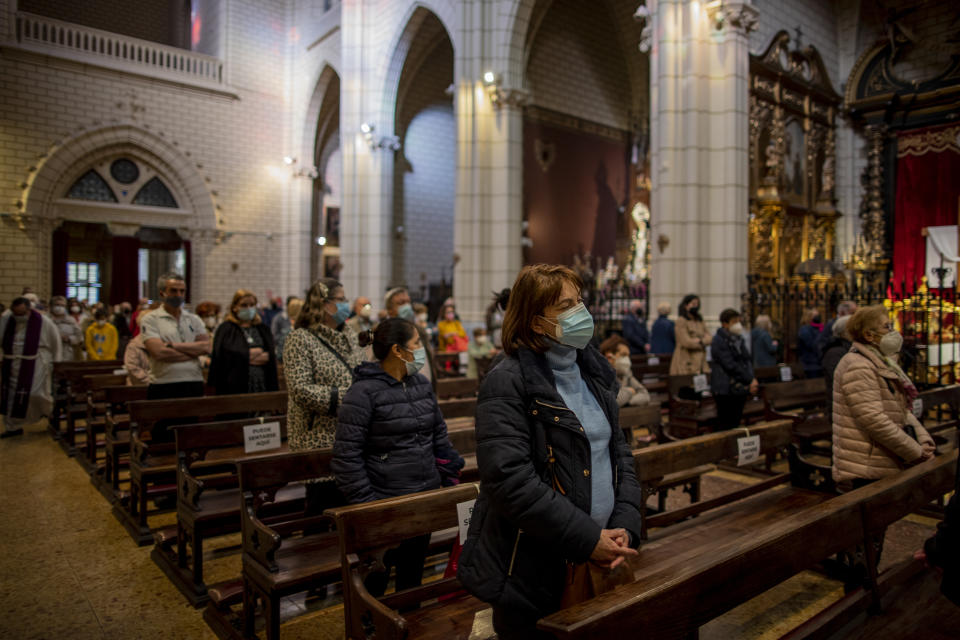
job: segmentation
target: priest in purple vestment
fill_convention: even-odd
[[[2,354],[2,365],[0,369],[0,413],[3,417],[3,438],[22,434],[23,426],[34,423],[51,415],[53,406],[52,387],[52,375],[53,363],[61,357],[61,341],[57,327],[48,317],[33,309],[28,299],[22,297],[14,300],[9,310],[0,315],[0,350]]]

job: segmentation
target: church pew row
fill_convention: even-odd
[[[153,539],[152,532],[147,522],[147,500],[162,497],[172,500],[176,493],[175,479],[176,475],[175,444],[171,441],[159,442],[153,440],[154,430],[159,422],[173,420],[179,423],[203,422],[225,417],[248,415],[277,415],[287,412],[287,392],[276,392],[156,400],[141,400],[128,403],[130,419],[129,432],[129,455],[130,491],[126,504],[115,503],[113,513],[139,545],[149,544]]]
[[[236,467],[241,460],[258,455],[273,454],[287,450],[286,415],[266,418],[253,418],[174,426],[176,454],[177,523],[154,532],[154,548],[150,556],[193,606],[201,606],[207,601],[207,587],[204,581],[203,562],[204,541],[209,538],[241,531],[241,498]],[[253,453],[245,453],[245,427],[276,422],[280,433],[279,448]],[[304,490],[302,485],[295,485],[276,496],[275,504],[277,515],[304,509]]]
[[[630,565],[635,581],[602,595],[544,618],[538,627],[559,638],[615,637],[628,627],[637,637],[693,638],[699,626],[836,553],[864,543],[913,510],[952,488],[957,453],[953,452],[871,485],[841,496],[780,485],[771,486],[751,496],[703,512],[700,517],[658,529]],[[326,511],[337,522],[342,563],[347,637],[467,639],[484,604],[463,593],[457,578],[447,578],[378,598],[366,591],[363,582],[365,558],[378,549],[414,536],[443,531],[457,523],[457,504],[476,498],[477,490],[472,484]],[[871,591],[880,596],[876,559],[868,556]],[[651,455],[647,461],[669,468],[670,453],[660,460]],[[649,449],[651,453],[674,445]]]
[[[109,386],[118,386],[126,384],[126,374],[109,373],[111,374],[84,375],[84,387],[86,391],[86,411],[83,430],[84,440],[82,444],[76,442],[77,450],[75,460],[89,473],[103,472],[100,459],[105,447],[103,435],[105,428],[106,400],[104,389]]]
[[[53,417],[50,421],[50,431],[53,438],[58,441],[66,454],[73,457],[75,450],[75,441],[76,429],[81,428],[76,425],[76,419],[86,413],[86,392],[84,388],[84,376],[101,373],[108,374],[124,366],[121,360],[106,361],[55,362],[53,366],[52,379],[54,391]]]
[[[129,419],[128,404],[137,401],[146,400],[146,386],[109,386],[104,389],[105,404],[104,427],[104,445],[105,453],[103,473],[91,475],[91,481],[110,502],[124,502],[129,496],[129,485],[121,487],[120,473],[129,468]]]
[[[951,489],[958,457],[955,451],[852,492],[813,503],[776,517],[754,522],[738,536],[729,540],[707,539],[686,553],[676,553],[671,557],[643,552],[632,565],[635,581],[573,607],[556,612],[538,622],[539,628],[559,638],[595,638],[627,628],[638,636],[680,640],[695,635],[700,626],[796,574],[841,551],[863,544],[868,551],[869,590],[874,607],[880,605],[881,589],[872,539],[894,522]]]
[[[813,378],[771,383],[763,385],[762,392],[766,419],[788,419],[793,421],[794,435],[804,454],[814,452],[827,456],[831,455],[829,443],[832,435],[832,425],[825,413],[828,389],[824,378]]]

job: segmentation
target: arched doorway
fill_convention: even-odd
[[[162,217],[192,216],[192,212],[179,204],[187,199],[171,179],[138,153],[130,150],[113,150],[94,154],[94,160],[75,165],[69,173],[76,176],[62,194],[52,202],[54,217],[65,221],[52,232],[51,293],[91,303],[100,302],[116,304],[153,296],[155,282],[162,273],[173,271],[184,274],[188,284],[188,302],[190,298],[190,241],[182,237],[174,227],[138,224]]]
[[[635,4],[604,0],[588,3],[571,0],[539,0],[530,12],[525,41],[524,78],[530,101],[524,110],[523,179],[526,236],[524,262],[574,263],[574,258],[589,259],[593,270],[613,259],[621,270],[630,265],[637,228],[630,212],[641,198],[637,188],[639,173],[643,171],[646,150],[644,141],[648,108],[648,64],[646,56],[638,51],[642,26],[631,18]]]
[[[392,281],[409,287],[415,296],[435,306],[452,292],[456,150],[456,124],[453,105],[454,51],[450,37],[440,20],[428,10],[420,8],[412,16],[404,39],[409,43],[397,85],[394,130],[400,145],[394,164],[393,196],[393,248]]]

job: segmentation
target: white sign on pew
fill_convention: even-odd
[[[647,359],[647,364],[651,366],[655,366],[660,364],[660,361],[658,357],[651,357]]]
[[[784,365],[779,368],[780,374],[780,378],[782,382],[788,382],[792,381],[792,369],[788,366]]]
[[[753,463],[759,458],[760,450],[760,435],[742,437],[737,439],[738,451],[738,466],[744,466]]]
[[[459,532],[459,540],[461,545],[465,543],[476,499],[457,504],[457,509]]]
[[[709,389],[709,384],[708,379],[706,375],[701,373],[693,376],[693,380],[694,390],[697,393],[701,393]]]
[[[278,449],[282,446],[281,439],[281,432],[279,422],[272,422],[244,426],[244,431],[245,453],[248,454],[269,451]]]

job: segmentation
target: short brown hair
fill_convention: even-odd
[[[852,315],[847,323],[846,328],[847,332],[855,342],[865,343],[865,332],[874,330],[890,318],[886,309],[882,304],[860,308]]]
[[[539,353],[547,352],[551,345],[547,338],[534,332],[532,325],[535,318],[543,313],[545,308],[555,303],[560,297],[564,283],[569,282],[574,285],[579,292],[584,287],[580,277],[568,267],[559,265],[535,264],[526,266],[520,271],[510,292],[501,329],[503,347],[506,354],[513,355],[521,345]]]
[[[615,353],[621,345],[629,347],[628,343],[621,335],[613,334],[603,341],[599,346],[599,350],[602,355],[605,355],[609,353]]]

